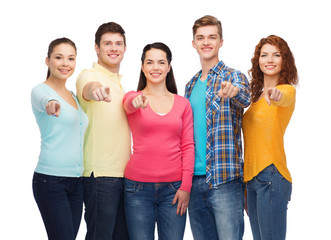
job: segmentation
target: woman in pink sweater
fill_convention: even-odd
[[[138,92],[129,92],[124,96],[123,103],[132,133],[133,143],[133,152],[125,170],[125,207],[128,229],[131,240],[140,239],[138,240],[154,239],[155,222],[158,226],[158,235],[160,239],[183,239],[186,220],[186,211],[189,201],[194,164],[194,150],[192,109],[188,100],[183,97],[177,95],[177,90],[172,68],[170,64],[172,56],[170,49],[164,43],[153,43],[146,46],[143,50],[141,72],[138,87]]]

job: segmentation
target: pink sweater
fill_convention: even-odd
[[[180,189],[189,192],[191,189],[194,166],[194,149],[193,126],[193,119],[191,106],[188,100],[181,96],[175,95],[173,106],[169,113],[163,116],[157,114],[148,106],[144,109],[135,109],[132,104],[132,100],[142,92],[131,92],[126,93],[123,99],[124,108],[127,114],[129,124],[132,132],[133,144],[133,152],[125,170],[125,177],[130,180],[142,182],[170,182],[182,180]]]

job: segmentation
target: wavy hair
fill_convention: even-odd
[[[256,102],[263,91],[264,83],[264,75],[259,66],[259,60],[261,52],[261,48],[266,44],[269,44],[277,47],[280,52],[282,59],[282,64],[281,69],[280,76],[278,80],[277,85],[283,84],[298,85],[298,75],[294,57],[286,41],[279,37],[275,35],[271,35],[261,39],[257,46],[256,46],[253,58],[251,59],[252,67],[249,71],[249,75],[251,78],[250,86],[251,86],[252,101]]]

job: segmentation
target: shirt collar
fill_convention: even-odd
[[[190,97],[191,92],[196,83],[199,78],[199,77],[202,73],[202,69],[197,73],[195,74],[192,80],[192,81],[189,82],[187,86],[187,97]],[[209,70],[209,74],[213,74],[213,72],[217,74],[221,74],[220,73],[225,66],[224,62],[221,60],[213,67]]]
[[[93,68],[94,68],[98,71],[109,76],[111,78],[118,79],[119,82],[122,78],[122,75],[118,73],[114,73],[110,71],[96,62],[93,63]]]
[[[224,67],[225,65],[223,61],[222,60],[220,61],[212,68],[209,70],[215,72],[216,74],[220,74],[220,73]]]

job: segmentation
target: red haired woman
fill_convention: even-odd
[[[272,35],[265,38],[261,39],[255,50],[252,60],[252,67],[249,72],[252,79],[251,86],[252,104],[243,116],[243,128],[245,152],[244,155],[244,180],[247,184],[247,201],[249,217],[254,239],[285,239],[286,233],[286,227],[287,207],[292,191],[292,178],[287,166],[283,140],[284,133],[294,111],[295,103],[296,90],[294,86],[298,84],[298,76],[293,55],[285,41],[281,38],[277,36]]]

